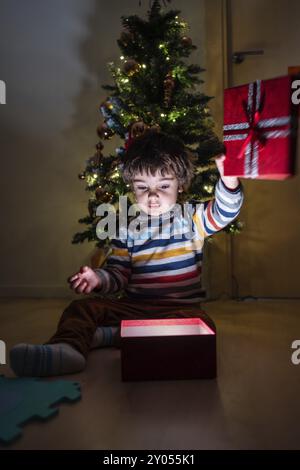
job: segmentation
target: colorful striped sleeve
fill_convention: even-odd
[[[238,188],[232,189],[227,188],[220,177],[215,188],[215,195],[214,199],[199,205],[193,218],[196,223],[197,228],[201,238],[204,238],[217,232],[224,228],[238,216],[243,202],[244,196],[242,184],[239,182]]]
[[[127,244],[127,240],[121,239],[111,239],[111,248],[112,250],[103,268],[98,268],[94,269],[95,272],[99,277],[102,283],[99,289],[94,289],[94,292],[98,294],[110,294],[118,292],[125,288],[127,286],[131,273],[131,260]]]

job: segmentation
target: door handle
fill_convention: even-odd
[[[251,50],[247,51],[238,51],[233,53],[232,58],[232,62],[236,64],[240,64],[241,63],[245,60],[245,56],[254,55],[262,55],[264,54],[264,50]]]

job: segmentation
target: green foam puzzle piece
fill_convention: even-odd
[[[34,378],[8,378],[0,375],[0,440],[4,443],[8,443],[21,436],[22,432],[21,426],[30,420],[35,419],[45,420],[57,414],[59,409],[50,406],[64,401],[75,401],[81,398],[80,383],[64,380],[48,381],[44,381]]]

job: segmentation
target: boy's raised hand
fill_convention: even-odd
[[[239,184],[239,180],[237,177],[233,176],[224,176],[224,161],[226,157],[224,154],[221,154],[215,158],[215,162],[217,167],[220,174],[220,176],[225,185],[226,186],[231,189],[235,189]]]
[[[100,279],[94,271],[90,267],[86,266],[82,266],[78,272],[67,279],[70,284],[70,288],[74,290],[76,293],[81,294],[79,293],[89,294],[93,290],[100,287],[101,283]]]

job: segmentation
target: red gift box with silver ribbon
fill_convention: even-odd
[[[224,161],[224,175],[258,179],[285,179],[293,175],[295,171],[295,163],[298,117],[298,106],[292,102],[292,83],[295,77],[289,75],[266,80],[257,80],[249,84],[230,88],[224,90],[224,139],[226,159]]]

